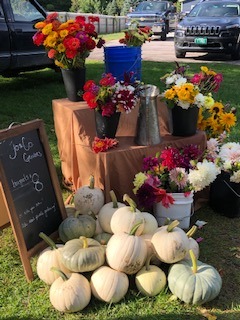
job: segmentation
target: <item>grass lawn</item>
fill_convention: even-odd
[[[172,298],[169,290],[153,298],[142,297],[135,288],[133,275],[130,279],[130,287],[127,295],[122,301],[114,305],[108,305],[93,298],[88,306],[81,312],[74,314],[61,314],[52,307],[49,298],[49,287],[37,278],[36,271],[36,256],[31,260],[35,278],[30,284],[26,281],[11,227],[4,229],[0,235],[0,319],[33,320],[51,319],[118,320],[129,319],[150,320],[154,319],[173,320],[201,320],[206,319],[235,320],[240,319],[240,241],[239,236],[240,218],[232,219],[221,216],[206,206],[195,212],[192,218],[193,223],[197,220],[203,220],[208,222],[204,228],[197,231],[196,237],[203,237],[204,241],[200,245],[200,260],[214,266],[222,274],[223,286],[219,296],[211,302],[201,307],[186,305]],[[53,99],[66,97],[61,74],[47,69],[42,71],[22,74],[17,78],[7,79],[0,77],[1,102],[0,115],[0,128],[6,128],[13,122],[20,123],[39,118],[44,120],[51,150],[58,175],[61,181],[61,166],[59,158],[53,120],[52,108],[51,104]],[[224,102],[228,102],[240,112],[240,105],[238,92],[239,74],[239,66],[218,63],[210,66],[216,71],[223,73],[224,81],[217,97]],[[174,63],[151,62],[143,61],[142,70],[144,83],[155,84],[163,91],[159,78],[166,73],[172,71],[175,66]],[[104,70],[104,66],[102,62],[87,60],[87,79],[94,79],[99,80],[101,75]],[[239,141],[240,135],[239,122],[232,133],[232,140]],[[199,70],[199,64],[190,64],[193,72]],[[69,193],[62,188],[64,199]]]

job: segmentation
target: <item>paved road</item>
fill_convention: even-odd
[[[180,59],[176,59],[174,51],[173,35],[171,32],[168,36],[166,41],[153,40],[149,43],[145,43],[142,47],[142,59],[150,61],[174,62],[175,61],[189,63],[189,62],[210,63],[214,62],[217,63],[227,63],[231,64],[240,65],[240,60],[236,61],[232,61],[230,58],[230,55],[217,54],[195,53],[187,53],[186,58]],[[98,60],[103,60],[104,58],[103,49],[96,49],[90,54],[89,59]],[[114,40],[107,43],[107,45],[117,45],[119,44],[117,40]]]

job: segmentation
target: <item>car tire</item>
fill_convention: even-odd
[[[240,60],[240,44],[231,54],[232,61],[233,60]]]
[[[175,50],[175,54],[176,58],[185,58],[186,54],[186,52],[185,51],[181,51]]]
[[[167,33],[166,32],[162,34],[160,38],[161,41],[166,41],[167,37]]]

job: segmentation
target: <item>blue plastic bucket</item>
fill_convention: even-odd
[[[112,73],[115,78],[119,81],[124,79],[124,73],[134,72],[132,79],[141,81],[141,67],[142,63],[141,52],[141,46],[137,47],[117,46],[109,46],[104,47],[105,73]]]

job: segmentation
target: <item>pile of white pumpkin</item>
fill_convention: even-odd
[[[37,273],[40,279],[50,286],[50,300],[54,308],[62,312],[76,312],[85,308],[89,303],[92,295],[96,298],[107,303],[116,303],[123,299],[129,289],[129,275],[135,275],[136,288],[145,296],[154,296],[158,294],[168,285],[171,292],[181,300],[189,304],[202,304],[212,300],[219,294],[222,284],[221,277],[215,268],[198,260],[199,254],[199,245],[192,237],[194,226],[188,234],[177,226],[179,221],[174,221],[168,225],[159,227],[154,216],[147,212],[142,212],[137,209],[136,205],[128,195],[124,195],[123,203],[118,202],[113,191],[110,192],[112,201],[104,205],[104,195],[101,189],[94,187],[94,182],[88,186],[84,186],[78,189],[74,196],[74,205],[65,206],[68,216],[59,227],[59,236],[64,244],[56,244],[43,233],[39,234],[50,246],[39,254],[37,262]],[[161,261],[170,265],[167,276],[160,268]],[[85,276],[90,273],[90,277]]]

